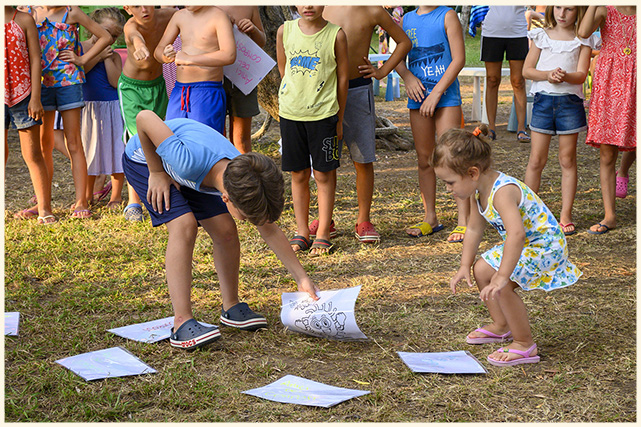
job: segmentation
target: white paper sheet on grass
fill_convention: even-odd
[[[368,339],[357,326],[354,314],[354,308],[361,286],[343,289],[318,292],[319,300],[315,301],[305,292],[282,293],[281,322],[290,330],[318,337],[341,340],[357,340]]]
[[[86,353],[58,360],[56,362],[88,381],[108,378],[154,373],[158,372],[141,361],[141,360],[124,349],[120,347],[114,347],[112,348]]]
[[[238,30],[235,24],[233,30],[237,48],[236,61],[232,64],[223,67],[224,75],[247,96],[269,72],[277,63],[255,43],[250,37]]]
[[[457,374],[476,374],[487,373],[486,369],[480,364],[476,358],[467,351],[456,351],[452,352],[417,353],[401,352],[397,352],[403,361],[413,372],[426,373]]]
[[[292,375],[288,375],[266,386],[242,392],[243,393],[269,400],[284,403],[290,403],[311,406],[316,406],[328,408],[337,404],[355,397],[365,395],[371,393],[368,391],[349,389],[331,386]]]
[[[110,329],[108,331],[127,339],[148,343],[152,343],[163,340],[169,339],[173,325],[174,316],[142,323],[134,324],[116,328]],[[207,327],[214,326],[203,322],[198,322]]]
[[[20,312],[5,312],[5,316],[4,320],[5,324],[5,330],[4,334],[10,336],[17,336],[18,334],[19,322],[19,318]]]

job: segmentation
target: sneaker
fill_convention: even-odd
[[[252,311],[249,307],[247,303],[242,302],[237,304],[229,309],[228,312],[221,308],[221,313],[220,322],[224,325],[250,331],[268,327],[265,317]]]
[[[129,221],[143,221],[144,219],[143,213],[141,204],[133,203],[126,206],[123,212],[125,219]]]
[[[317,232],[319,225],[319,220],[315,219],[310,223],[309,227],[310,239],[313,239],[312,240],[316,238]],[[338,235],[338,231],[336,230],[334,220],[332,220],[330,224],[330,228],[329,230],[330,234],[330,238],[334,238]]]
[[[360,242],[365,243],[375,243],[380,242],[380,235],[375,229],[374,225],[370,221],[366,221],[359,224],[355,226],[355,236]]]
[[[172,347],[180,348],[190,350],[203,346],[219,339],[221,335],[218,327],[216,326],[207,327],[199,323],[194,319],[192,318],[181,325],[176,332],[172,331],[170,338],[170,343]]]

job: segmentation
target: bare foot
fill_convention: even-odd
[[[505,362],[525,357],[520,354],[506,351],[507,349],[517,350],[525,352],[534,347],[528,356],[533,356],[537,355],[538,351],[533,342],[529,345],[526,346],[513,342],[505,347],[503,347],[503,351],[499,352],[498,350],[490,354],[488,357],[494,360]]]

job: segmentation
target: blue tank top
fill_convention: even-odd
[[[111,101],[118,100],[118,94],[117,89],[110,85],[108,79],[105,65],[102,60],[96,64],[90,71],[85,74],[86,82],[83,86],[83,96],[85,101]]]
[[[446,13],[452,9],[445,6],[440,6],[428,13],[420,15],[415,10],[404,15],[403,20],[403,29],[412,42],[412,47],[408,55],[408,68],[416,77],[420,79],[426,90],[425,96],[427,97],[445,72],[452,60],[449,42],[445,29],[444,21]],[[455,80],[442,95],[437,107],[445,107],[462,105],[458,79]],[[410,99],[408,101],[408,109],[420,109],[420,104]]]

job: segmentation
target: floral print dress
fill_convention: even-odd
[[[520,188],[522,195],[519,208],[526,234],[525,244],[519,260],[510,278],[524,290],[541,289],[547,291],[564,287],[574,284],[582,274],[578,268],[568,260],[568,252],[566,240],[563,232],[556,219],[549,209],[535,193],[521,181],[499,172],[499,176],[494,183],[484,212],[480,204],[478,191],[476,195],[477,205],[480,213],[499,233],[505,242],[507,234],[502,219],[494,207],[493,200],[497,190],[506,185],[514,184]],[[495,269],[499,269],[503,253],[503,242],[484,253],[481,258]]]
[[[85,75],[82,67],[59,59],[58,55],[60,51],[67,49],[72,49],[79,57],[81,54],[78,33],[78,28],[76,24],[67,24],[66,22],[69,11],[68,7],[61,22],[52,22],[47,18],[37,25],[39,36],[39,40],[42,53],[42,84],[46,87],[61,87],[84,83],[85,81]]]

